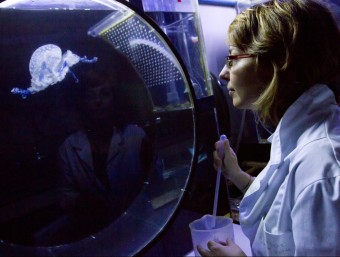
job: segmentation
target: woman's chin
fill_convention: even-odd
[[[237,100],[238,99],[233,99],[233,106],[236,108],[241,109],[245,109],[243,104],[241,104],[243,103]]]
[[[235,108],[245,110],[243,109],[250,110],[254,110],[254,108],[255,108],[253,103],[248,101],[247,102],[243,101],[241,101],[241,100],[237,98],[233,98],[233,105]]]

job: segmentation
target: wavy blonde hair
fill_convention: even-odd
[[[256,55],[256,63],[258,70],[265,66],[271,67],[273,73],[270,81],[254,105],[261,119],[266,122],[277,124],[288,107],[305,91],[317,83],[331,84],[340,71],[340,32],[333,16],[325,6],[313,0],[273,0],[264,4],[258,5],[246,10],[237,16],[230,26],[228,33],[228,43],[237,47],[244,52]]]

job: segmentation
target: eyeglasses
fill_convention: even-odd
[[[226,58],[226,62],[225,60],[226,66],[230,69],[232,67],[234,59],[235,60],[236,60],[244,58],[248,58],[255,57],[255,55],[253,54],[241,54],[237,55],[228,55]]]

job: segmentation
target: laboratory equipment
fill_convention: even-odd
[[[212,89],[211,80],[207,63],[204,40],[203,35],[198,8],[198,0],[192,0],[188,1],[168,0],[155,1],[151,0],[142,0],[143,10],[145,14],[152,18],[165,33],[180,55],[188,71],[194,90],[195,94],[198,99],[212,95]],[[170,100],[177,93],[173,88],[169,87],[168,89]]]
[[[222,163],[220,167],[218,167],[218,168],[216,180],[215,190],[214,199],[213,212],[213,216],[216,216],[217,212],[218,199],[219,193],[220,182],[221,174],[221,169]],[[219,155],[221,159],[222,161],[224,156],[223,150],[219,149]],[[225,135],[221,135],[220,137],[220,141],[222,142],[228,139],[227,138]],[[217,122],[217,126],[218,128],[218,124]]]
[[[205,249],[207,249],[207,245],[208,241],[223,242],[227,242],[227,240],[235,241],[234,240],[233,219],[223,216],[204,215],[204,216],[190,223],[189,226],[191,233],[194,252],[196,256],[201,256],[197,250],[197,246],[199,245]]]
[[[163,31],[158,28],[152,20],[136,11],[129,3],[111,0],[56,0],[52,1],[8,0],[0,4],[1,40],[0,44],[1,64],[0,103],[1,107],[0,146],[0,179],[1,183],[0,202],[0,256],[133,256],[143,251],[163,231],[177,209],[186,189],[191,171],[196,160],[196,121],[195,96],[188,73],[182,61]],[[115,192],[108,209],[119,212],[107,218],[107,222],[91,229],[94,222],[81,223],[84,216],[77,212],[77,216],[70,216],[69,210],[63,207],[60,194],[64,172],[60,165],[61,146],[73,135],[85,135],[76,133],[86,132],[85,138],[92,138],[94,130],[84,128],[84,118],[101,118],[85,114],[81,108],[82,97],[91,97],[84,88],[89,86],[100,87],[115,79],[121,82],[113,85],[116,91],[115,113],[118,109],[125,126],[118,126],[106,130],[117,133],[112,141],[117,143],[112,151],[112,158],[121,158],[120,154],[132,143],[125,128],[136,129],[145,135],[146,155],[142,157],[143,173],[135,173],[126,177],[122,176],[122,170],[116,171],[121,177],[110,176],[111,181],[119,180],[122,188],[118,193],[114,188],[101,187],[106,197]],[[77,84],[72,73],[67,72],[59,82],[43,84],[48,86],[24,98],[10,91],[16,87],[28,90],[31,80],[29,62],[35,50],[47,45],[54,45],[53,50],[71,51],[80,57],[86,56],[89,60],[98,57],[94,63],[80,62],[72,66],[60,61],[59,51],[43,51],[43,57],[39,63],[37,81],[45,81],[46,76],[70,69],[79,80]],[[89,171],[93,168],[90,160],[84,158],[85,151],[96,149],[95,144],[88,148],[73,144],[69,152],[78,154],[72,173],[77,170],[77,165],[89,173],[83,178],[95,176]],[[112,69],[113,77],[97,77],[98,81],[84,80],[86,73],[91,80],[91,69],[107,58],[116,59],[102,70]],[[99,220],[100,214],[106,210],[101,204],[99,209],[84,208],[83,214],[92,210],[93,220]],[[55,56],[61,66],[55,70],[50,69],[49,58]],[[71,190],[73,196],[86,194],[79,188],[91,186],[82,184]],[[87,199],[96,196],[91,190],[86,192]],[[132,195],[126,203],[123,199],[128,193]],[[169,94],[169,89],[176,90],[177,94]],[[77,224],[79,230],[69,230]],[[131,158],[131,164],[136,160]]]

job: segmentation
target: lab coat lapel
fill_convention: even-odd
[[[265,214],[268,210],[270,206],[265,203],[268,201],[258,201],[259,198],[269,197],[262,193],[268,188],[268,183],[271,178],[280,165],[280,163],[276,164],[268,165],[263,172],[263,175],[266,169],[265,176],[257,177],[252,184],[247,193],[244,197],[240,205],[240,210],[239,208],[240,216],[240,223],[242,227],[244,234],[252,241],[255,235],[257,226],[254,226],[254,224],[259,224],[260,220]]]
[[[80,131],[77,138],[72,142],[72,146],[82,163],[82,165],[85,165],[87,169],[93,171],[93,162],[91,148],[89,141],[85,132],[86,131]]]
[[[325,115],[323,105],[331,103],[332,99],[330,90],[324,85],[316,85],[300,97],[286,112],[280,122],[274,133],[268,140],[272,142],[270,160],[267,166],[254,181],[246,193],[240,205],[240,223],[244,232],[249,238],[251,242],[253,241],[259,224],[261,220],[267,213],[279,189],[289,172],[289,157],[300,141],[304,140],[306,129],[314,124],[316,120],[322,119]],[[313,105],[309,105],[312,101],[314,101]],[[270,187],[267,186],[270,182]]]
[[[113,161],[116,156],[120,153],[124,145],[124,136],[122,132],[116,129],[114,129],[114,131],[113,135],[111,139],[109,152],[107,162],[108,164]]]
[[[270,208],[270,204],[274,198],[280,185],[286,176],[287,175],[281,172],[285,169],[280,169],[281,174],[278,173],[280,168],[284,162],[283,146],[286,145],[281,141],[285,139],[281,137],[281,133],[282,119],[273,134],[267,139],[272,145],[270,155],[270,160],[268,164],[260,174],[256,178],[247,191],[240,205],[240,223],[244,232],[252,243],[254,239],[259,224]],[[268,187],[269,182],[275,180],[275,189],[273,186],[269,188]]]
[[[85,131],[79,131],[72,142],[72,148],[74,149],[77,160],[78,160],[77,165],[79,165],[77,168],[78,172],[77,176],[83,186],[85,185],[89,188],[96,188],[104,191],[104,186],[97,178],[95,174],[93,163],[92,153],[90,143],[87,136]]]

